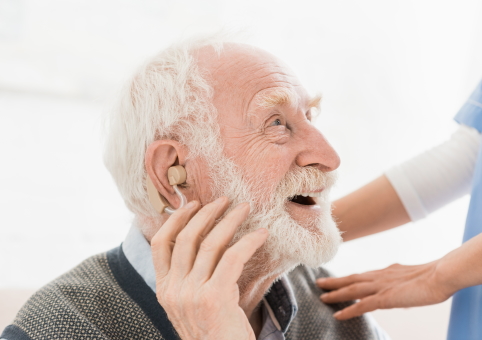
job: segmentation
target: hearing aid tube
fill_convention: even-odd
[[[174,190],[178,196],[180,200],[180,204],[178,208],[176,209],[174,209],[168,206],[165,207],[164,210],[167,213],[171,215],[178,209],[183,207],[187,204],[187,200],[185,196],[179,189],[177,186],[178,185],[173,185]]]

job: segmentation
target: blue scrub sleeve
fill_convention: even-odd
[[[454,118],[458,123],[473,127],[482,133],[482,80],[477,86],[467,101],[462,107]]]
[[[454,294],[452,302],[450,321],[447,340],[478,340],[482,339],[482,285],[479,285],[463,289]],[[472,182],[472,193],[466,223],[463,241],[466,241],[482,232],[482,148],[479,152]],[[456,121],[470,126],[476,128],[479,132],[482,131],[482,82],[481,82],[455,117]]]

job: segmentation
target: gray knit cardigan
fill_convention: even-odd
[[[9,340],[65,339],[109,339],[113,340],[128,339],[160,339],[175,340],[179,338],[163,309],[157,301],[156,296],[126,259],[121,246],[108,252],[93,256],[35,293],[19,312],[12,324],[7,327],[0,337]],[[281,300],[272,294],[284,294],[284,286],[277,281],[272,287],[266,298],[288,340],[303,339],[356,340],[375,339],[372,327],[366,317],[360,317],[345,321],[337,321],[331,315],[348,304],[337,304],[327,305],[321,302],[319,295],[324,292],[314,285],[315,278],[328,276],[323,269],[314,270],[300,266],[287,275],[293,290],[298,306],[297,312],[292,310],[284,311],[277,304]]]

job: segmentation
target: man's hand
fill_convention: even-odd
[[[151,245],[156,276],[156,294],[159,302],[165,310],[175,329],[183,340],[198,339],[216,340],[217,339],[254,340],[255,336],[246,315],[239,305],[239,289],[237,283],[245,264],[265,241],[268,235],[267,229],[261,229],[245,236],[232,246],[228,247],[238,226],[245,220],[249,212],[249,204],[245,203],[239,205],[214,227],[216,221],[226,211],[229,202],[224,196],[199,210],[199,202],[193,201],[174,213],[163,225],[151,241]]]
[[[422,265],[408,266],[396,264],[382,270],[368,272],[340,278],[323,278],[317,280],[317,285],[323,289],[334,291],[320,295],[321,300],[326,303],[335,303],[350,300],[360,299],[360,301],[334,314],[335,318],[339,320],[349,319],[377,309],[383,309],[429,305],[439,303],[448,299],[455,292],[447,288],[446,282],[441,282],[436,270],[438,260],[430,263]]]

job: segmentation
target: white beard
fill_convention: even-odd
[[[336,179],[336,172],[324,173],[314,167],[296,168],[287,173],[278,185],[273,188],[267,187],[265,183],[261,183],[257,180],[246,181],[241,173],[233,162],[225,157],[219,155],[208,160],[211,169],[212,189],[213,198],[224,196],[228,197],[231,203],[230,207],[226,213],[242,202],[249,202],[251,206],[251,211],[247,219],[238,229],[233,239],[233,243],[245,235],[260,228],[266,228],[269,232],[269,237],[265,243],[252,258],[260,257],[262,261],[250,261],[256,263],[255,268],[247,264],[243,273],[244,279],[248,281],[250,276],[259,276],[259,272],[281,274],[290,270],[300,264],[316,267],[331,260],[336,253],[342,240],[340,233],[331,215],[331,203],[329,199],[329,192]],[[321,208],[321,215],[307,225],[301,225],[291,217],[286,208],[287,200],[296,194],[320,187],[325,187],[321,197],[316,199],[318,204]]]

